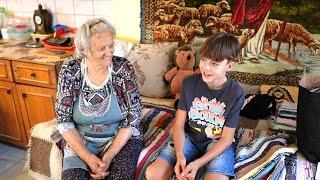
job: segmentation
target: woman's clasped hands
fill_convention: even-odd
[[[93,154],[92,153],[88,159],[87,163],[89,166],[91,170],[90,176],[94,179],[102,179],[106,178],[109,174],[110,172],[108,171],[111,161],[111,159],[109,158],[105,158],[105,155],[104,158],[102,160],[98,158],[98,157]]]

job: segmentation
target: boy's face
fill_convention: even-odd
[[[200,71],[202,75],[202,78],[205,83],[219,83],[220,81],[225,79],[226,73],[226,72],[231,70],[233,63],[232,61],[229,61],[226,59],[220,62],[217,62],[207,58],[202,58],[199,65]]]

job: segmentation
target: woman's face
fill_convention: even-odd
[[[112,58],[114,50],[114,36],[112,32],[110,31],[104,31],[104,32],[93,35],[91,39],[91,50],[88,56],[88,61],[89,63],[93,63],[106,67],[110,66],[112,62]]]

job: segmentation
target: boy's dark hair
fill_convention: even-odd
[[[206,40],[200,49],[200,53],[203,58],[206,58],[211,59],[214,61],[220,62],[226,59],[229,61],[237,61],[238,56],[241,49],[238,39],[234,36],[226,33],[220,32],[212,35]]]

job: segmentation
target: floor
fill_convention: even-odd
[[[0,143],[0,179],[3,180],[13,180],[11,179],[18,180],[35,180],[26,174],[26,172],[24,169],[25,164],[27,160],[27,150],[18,148],[2,143]]]

